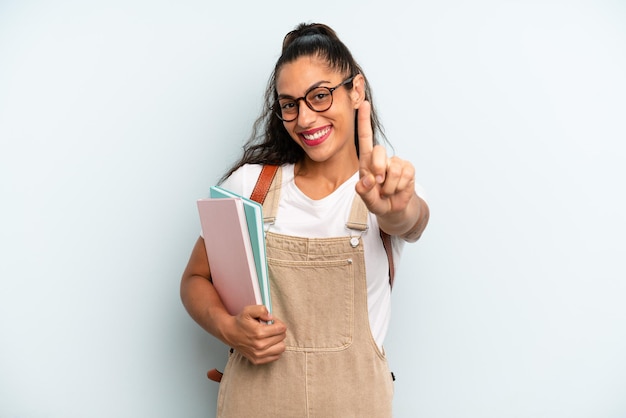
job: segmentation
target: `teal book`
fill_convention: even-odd
[[[270,313],[272,312],[271,305],[271,300],[265,241],[263,216],[262,211],[262,205],[254,201],[234,193],[218,186],[212,186],[210,189],[210,198],[234,198],[241,199],[245,210],[246,221],[254,255],[254,259],[258,278],[262,301]]]

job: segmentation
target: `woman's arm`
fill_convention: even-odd
[[[286,326],[283,322],[271,316],[264,305],[253,305],[245,307],[243,311],[236,316],[230,315],[224,306],[216,290],[210,280],[210,269],[203,240],[201,236],[196,242],[181,280],[180,292],[182,302],[190,316],[205,330],[229,346],[237,350],[254,364],[263,364],[277,360],[285,349]],[[263,321],[273,320],[273,324],[268,325]]]

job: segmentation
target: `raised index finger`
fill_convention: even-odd
[[[373,149],[373,132],[371,122],[371,106],[369,101],[363,101],[358,110],[358,120],[357,118],[358,126],[359,158],[361,165],[369,166],[369,163]]]

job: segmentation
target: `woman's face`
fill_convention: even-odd
[[[340,86],[332,92],[333,100],[332,105],[327,111],[317,112],[309,108],[303,100],[297,101],[298,113],[296,119],[290,122],[283,122],[286,129],[292,139],[302,147],[308,157],[315,162],[324,162],[338,158],[343,159],[347,162],[346,158],[356,159],[355,136],[355,111],[362,101],[362,96],[359,92],[363,86],[363,79],[361,75],[357,75],[352,83],[354,87],[349,91],[345,86]],[[332,88],[343,82],[349,75],[343,74],[329,68],[326,62],[314,56],[305,56],[282,66],[277,76],[276,87],[279,99],[286,97],[291,99],[303,97],[311,88],[319,86]]]

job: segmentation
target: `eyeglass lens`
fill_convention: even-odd
[[[326,87],[317,87],[307,93],[304,100],[308,107],[313,110],[318,112],[322,112],[327,110],[331,107],[333,99],[331,90]],[[297,117],[299,110],[299,106],[298,101],[302,99],[295,100],[291,99],[281,99],[279,103],[280,114],[284,120],[294,119]]]

